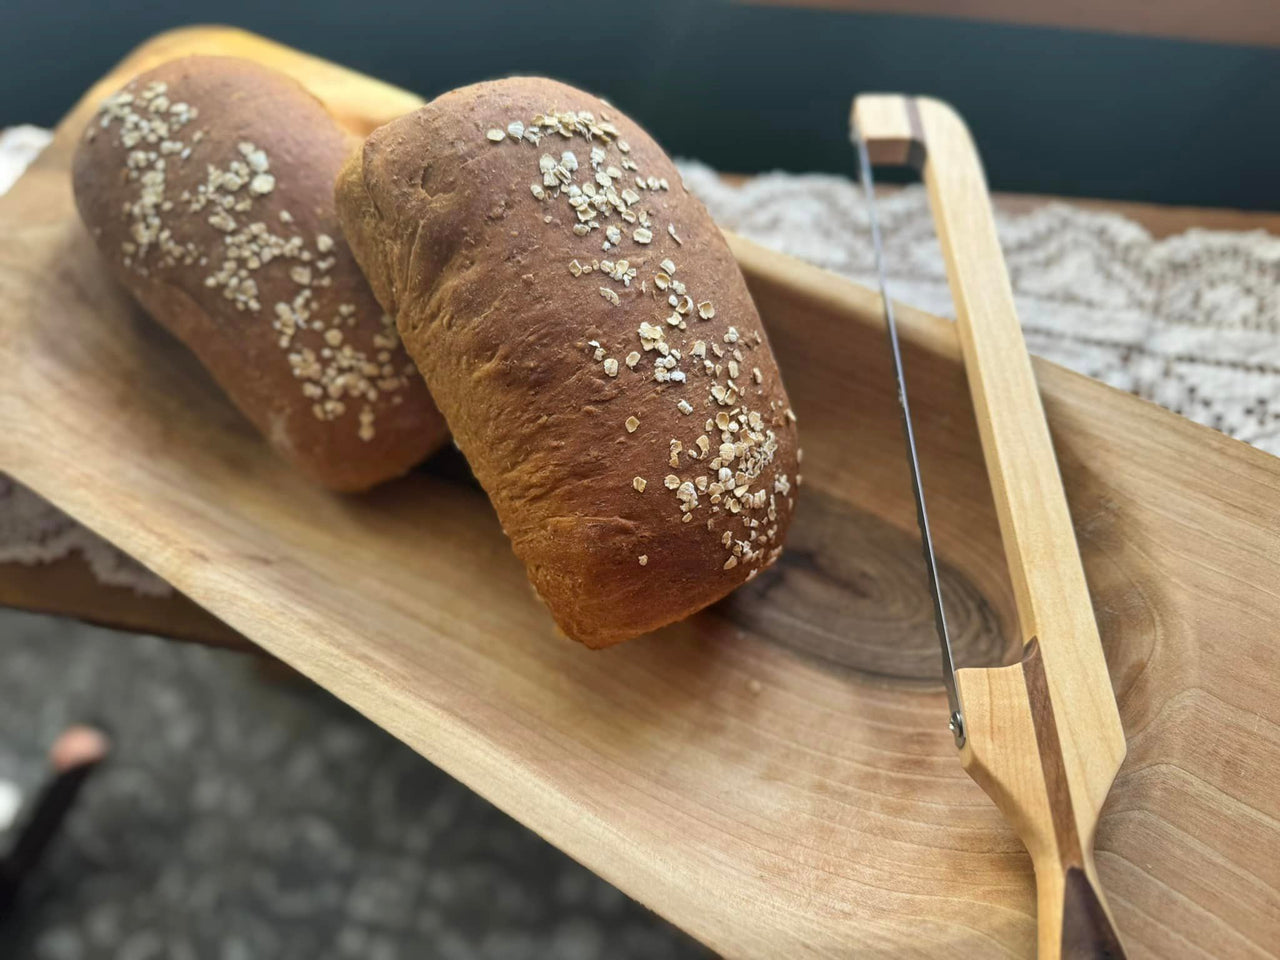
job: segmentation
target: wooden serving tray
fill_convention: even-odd
[[[731,237],[769,329],[798,414],[806,456],[799,516],[781,566],[693,620],[611,650],[593,654],[560,637],[529,589],[485,499],[448,454],[409,478],[362,497],[335,497],[308,486],[273,457],[180,346],[149,322],[108,278],[74,212],[67,173],[70,150],[96,103],[137,71],[171,56],[203,51],[253,57],[295,74],[353,128],[366,130],[420,103],[415,96],[238,31],[204,27],[162,35],[134,53],[70,112],[51,146],[0,204],[0,466],[138,558],[218,617],[324,686],[599,874],[729,957],[1026,957],[1034,953],[1033,886],[1028,856],[992,804],[961,770],[948,730],[877,297],[857,286]],[[1036,362],[1130,748],[1098,833],[1098,868],[1132,958],[1276,957],[1280,933],[1280,460],[1046,362]],[[903,307],[901,314],[925,475],[962,663],[994,663],[1014,655],[1012,601],[952,325]]]

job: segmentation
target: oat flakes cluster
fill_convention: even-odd
[[[121,243],[122,264],[145,278],[175,268],[201,268],[205,287],[217,290],[240,311],[262,316],[278,335],[277,342],[317,420],[336,421],[350,413],[354,431],[366,443],[376,436],[376,403],[398,405],[416,370],[404,354],[392,319],[381,314],[379,322],[364,325],[356,304],[338,302],[330,293],[336,241],[326,233],[307,234],[284,208],[272,218],[261,208],[279,185],[266,150],[249,141],[219,148],[196,125],[200,112],[197,106],[175,98],[167,83],[155,81],[138,90],[136,82],[106,101],[86,133],[88,140],[113,129],[124,154],[124,174],[136,192],[120,213],[129,222],[130,238]],[[263,309],[259,282],[269,277],[273,284],[285,277],[296,293]],[[193,189],[169,189],[176,170],[188,164],[204,166],[204,180]]]
[[[667,385],[660,402],[671,402],[697,425],[654,451],[655,473],[684,523],[705,519],[707,530],[720,532],[726,571],[742,564],[752,566],[748,579],[779,556],[778,512],[793,507],[793,491],[802,481],[779,472],[768,483],[765,476],[778,450],[778,435],[796,421],[790,408],[766,395],[763,374],[750,357],[764,342],[759,331],[742,332],[720,317],[710,299],[700,299],[680,278],[676,258],[683,243],[674,222],[658,223],[649,198],[671,189],[666,179],[643,175],[628,143],[605,114],[553,110],[486,130],[491,143],[530,149],[538,177],[529,184],[534,201],[545,204],[566,203],[573,214],[573,233],[582,239],[584,254],[567,263],[567,270],[578,282],[594,282],[607,303],[636,314],[635,347],[619,359],[596,340],[588,341],[589,362],[600,363],[606,377],[639,376]],[[619,425],[626,435],[635,434],[643,423],[643,411],[632,411]],[[637,475],[630,485],[643,495],[652,481]],[[619,295],[638,286],[641,297]],[[647,566],[649,555],[640,555],[637,564]],[[662,255],[654,270],[647,265]]]

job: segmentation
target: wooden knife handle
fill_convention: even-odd
[[[931,99],[890,94],[858,96],[851,119],[873,162],[918,166],[927,188],[957,314],[957,328],[1017,608],[1019,629],[1026,642],[1024,660],[1009,667],[958,670],[955,677],[966,733],[960,759],[968,772],[995,801],[1029,849],[1037,876],[1040,958],[1124,956],[1093,865],[1093,840],[1100,811],[1125,754],[1126,745],[1051,437],[1017,315],[980,160],[965,123],[947,104]]]
[[[966,770],[995,802],[1027,848],[1035,870],[1037,893],[1038,954],[1040,960],[1121,960],[1126,957],[1096,874],[1092,852],[1098,812],[1089,805],[1076,803],[1069,788],[1053,702],[1049,695],[1040,643],[1033,639],[1020,662],[1000,669],[964,669],[956,673],[969,736],[960,758]]]
[[[1038,957],[1042,960],[1126,960],[1126,955],[1100,890],[1083,866],[1070,866],[1063,871],[1058,865],[1046,865],[1044,874],[1037,870],[1037,906],[1039,917],[1039,938]]]
[[[1125,960],[1125,954],[1114,925],[1104,905],[1101,894],[1081,867],[1068,867],[1064,880],[1064,894],[1060,902],[1062,934],[1060,956],[1063,960]]]

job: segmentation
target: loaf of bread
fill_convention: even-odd
[[[594,648],[613,644],[689,615],[726,594],[779,557],[799,484],[797,436],[791,409],[760,320],[726,242],[658,145],[633,122],[596,97],[546,79],[515,78],[458,89],[376,130],[338,176],[337,207],[351,247],[421,372],[543,601],[566,634]]]
[[[152,316],[191,348],[236,405],[280,453],[317,482],[337,490],[359,490],[404,473],[440,445],[448,434],[423,382],[341,237],[333,201],[333,179],[357,141],[341,130],[320,102],[289,77],[251,62],[231,58],[193,57],[168,62],[140,76],[103,104],[78,146],[73,168],[75,198],[82,218],[120,280]]]

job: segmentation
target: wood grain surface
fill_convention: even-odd
[[[1280,11],[1271,0],[1223,0],[1212,5],[1194,0],[1167,0],[1155,4],[1138,0],[1072,0],[1068,3],[1026,2],[1022,0],[745,0],[755,4],[834,9],[852,13],[872,13],[968,19],[998,23],[1177,38],[1203,42],[1263,46],[1280,46]]]
[[[103,584],[80,553],[72,553],[55,561],[34,565],[15,563],[0,565],[0,606],[70,617],[118,630],[182,639],[213,646],[261,652],[256,646],[189,599],[176,591],[165,596],[142,595],[126,587]]]
[[[590,654],[559,636],[532,594],[482,494],[445,461],[364,497],[336,497],[308,486],[275,460],[181,348],[138,313],[106,275],[73,213],[65,163],[74,137],[95,100],[145,63],[187,51],[240,53],[295,73],[353,125],[368,126],[416,102],[408,95],[233,30],[202,29],[163,36],[90,94],[23,180],[0,203],[0,424],[0,466],[141,560],[223,621],[327,688],[584,864],[729,957],[1029,957],[1035,949],[1034,888],[1030,861],[1013,831],[958,764],[941,690],[926,683],[931,636],[923,577],[912,576],[914,516],[876,296],[847,282],[732,238],[787,378],[806,452],[798,523],[781,567],[695,619],[608,651]],[[1274,458],[1045,362],[1034,365],[1061,466],[1130,754],[1100,820],[1096,863],[1130,957],[1274,957],[1280,940],[1280,704],[1275,632],[1280,621],[1280,465]],[[954,332],[949,324],[902,307],[901,317],[931,509],[954,608],[965,610],[963,660],[1017,657],[1010,589]]]

